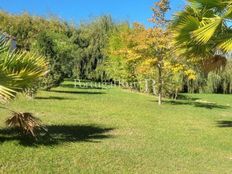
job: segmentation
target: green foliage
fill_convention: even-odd
[[[224,52],[228,52],[232,50],[231,31],[230,22],[232,18],[232,12],[231,1],[223,0],[214,0],[210,1],[206,0],[189,0],[189,3],[183,11],[177,14],[173,22],[173,28],[175,35],[175,39],[176,45],[180,54],[188,55],[188,57],[193,58],[208,58],[213,56],[219,50]]]
[[[26,13],[19,15],[12,15],[4,12],[0,12],[0,31],[5,32],[16,38],[17,48],[19,50],[24,50],[36,52],[41,55],[45,56],[49,65],[49,73],[45,77],[42,84],[44,88],[49,89],[54,86],[57,86],[63,81],[64,77],[72,75],[72,60],[74,56],[73,51],[75,49],[74,44],[71,44],[71,40],[70,38],[74,28],[70,25],[66,23],[55,18],[46,19],[39,17],[33,17]]]
[[[217,92],[219,87],[222,83],[222,79],[221,78],[217,73],[211,72],[208,74],[207,83],[207,92],[212,93]]]
[[[43,87],[48,90],[52,88],[52,87],[59,86],[59,85],[63,80],[63,73],[61,67],[62,59],[60,60],[57,54],[57,47],[53,40],[51,36],[50,36],[46,33],[42,33],[38,35],[34,50],[39,50],[40,54],[45,55],[49,62],[49,72],[43,80],[42,83],[42,87]]]
[[[74,77],[79,77],[77,78],[85,79],[102,80],[106,78],[104,74],[106,72],[97,70],[98,66],[102,65],[102,64],[106,59],[106,55],[104,51],[104,50],[106,46],[109,34],[110,34],[114,27],[114,24],[110,16],[102,16],[90,23],[85,23],[81,24],[79,28],[75,31],[72,37],[72,41],[77,45],[77,51],[76,49],[77,56],[74,61]]]
[[[207,74],[201,73],[199,70],[198,73],[196,75],[196,79],[193,81],[188,81],[183,84],[187,85],[188,90],[185,92],[196,93],[220,93],[231,94],[232,92],[232,64],[231,60],[228,60],[226,66],[216,71],[212,71]]]
[[[50,89],[51,87],[58,86],[66,78],[79,78],[99,80],[105,78],[105,71],[99,71],[98,66],[99,68],[107,58],[104,50],[106,46],[109,34],[113,29],[115,24],[113,22],[110,16],[103,16],[95,19],[87,23],[83,23],[77,26],[65,22],[56,18],[51,18],[45,19],[41,17],[34,17],[26,13],[19,15],[12,15],[4,12],[0,12],[0,31],[5,32],[15,37],[17,42],[17,48],[20,50],[31,50],[45,56],[49,64],[49,73],[44,78],[42,85],[45,89]]]
[[[131,30],[127,23],[123,24],[121,24],[115,27],[115,28],[111,33],[108,40],[107,46],[105,50],[105,51],[108,55],[103,65],[99,68],[97,69],[103,69],[102,72],[105,71],[106,76],[110,79],[115,81],[119,80],[127,82],[134,80],[136,81],[133,77],[133,62],[129,62],[125,56],[126,55],[122,55],[115,53],[117,52],[126,47],[127,47],[126,43],[127,37],[127,35],[130,31]]]
[[[209,73],[207,80],[207,86],[208,90],[205,92],[214,93],[222,93],[231,94],[232,92],[232,62],[230,61],[229,60],[225,68],[226,69],[224,69],[217,71]]]
[[[0,45],[0,70],[1,68],[0,75],[0,101],[6,101],[10,99],[15,97],[17,91],[23,92],[31,89],[38,85],[40,78],[44,76],[47,72],[47,63],[45,60],[45,58],[33,53],[29,52],[14,52],[10,51],[9,46],[9,44],[6,44],[4,40],[1,40]]]

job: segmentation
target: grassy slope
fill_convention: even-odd
[[[33,146],[24,143],[16,136],[7,135],[4,131],[4,121],[8,112],[0,109],[0,143],[0,173],[119,173],[156,173],[161,174],[178,173],[215,174],[232,173],[232,101],[232,95],[191,95],[191,100],[173,101],[168,101],[161,107],[157,106],[154,97],[122,90],[120,89],[77,89],[60,87],[55,89],[60,92],[39,92],[37,99],[32,101],[22,98],[12,103],[10,107],[17,110],[30,111],[41,118],[50,129],[52,136],[56,138],[58,142],[57,144],[48,144]],[[216,104],[197,103],[197,98],[212,102],[216,102]],[[228,121],[220,124],[218,121]]]

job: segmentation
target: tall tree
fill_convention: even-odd
[[[75,66],[74,68],[75,76],[81,78],[85,78],[98,80],[101,79],[102,74],[97,74],[96,70],[98,66],[99,66],[103,63],[106,58],[106,56],[104,52],[108,38],[108,37],[114,26],[114,24],[110,16],[102,16],[89,23],[85,24],[81,24],[80,26],[75,32],[72,37],[73,43],[77,44],[77,51],[76,51],[78,55],[75,60]]]
[[[158,77],[158,102],[160,106],[162,102],[163,78],[163,73],[162,75],[164,61],[165,57],[170,50],[169,41],[170,43],[170,37],[169,32],[167,29],[168,21],[167,23],[166,16],[165,16],[168,10],[170,9],[169,4],[169,0],[158,0],[160,1],[156,2],[154,7],[152,8],[153,12],[153,16],[151,20],[154,24],[155,25],[153,30],[155,30],[155,32],[153,32],[155,40],[156,41],[151,44],[155,47],[154,53],[158,60],[157,61]]]
[[[128,82],[135,82],[146,79],[156,79],[156,87],[158,92],[159,98],[159,104],[163,103],[162,102],[162,96],[173,93],[174,92],[176,97],[176,93],[179,91],[181,84],[181,77],[186,76],[189,78],[194,78],[194,73],[185,63],[182,59],[177,59],[172,51],[172,43],[170,42],[172,38],[171,31],[157,27],[146,29],[142,24],[135,23],[132,28],[126,25],[120,26],[110,37],[107,50],[108,50],[109,57],[105,63],[105,68],[108,75],[114,80],[124,80]]]

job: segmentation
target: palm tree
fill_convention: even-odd
[[[47,64],[44,58],[35,54],[28,52],[18,52],[10,50],[9,43],[10,42],[6,43],[4,38],[1,38],[0,41],[0,102],[5,102],[9,101],[14,98],[18,92],[23,92],[34,87],[38,83],[39,79],[45,75],[47,71]],[[12,111],[12,115],[8,120],[7,118],[6,124],[11,127],[19,127],[23,133],[28,134],[35,136],[34,129],[36,128],[40,128],[41,125],[39,120],[29,113],[25,113],[17,112]]]
[[[38,83],[39,79],[45,75],[47,71],[47,64],[44,58],[35,54],[28,52],[22,52],[10,51],[9,47],[9,43],[6,43],[3,38],[1,39],[0,40],[0,101],[4,102],[8,101],[16,96],[17,92],[23,92],[28,89],[32,88]]]
[[[173,26],[175,41],[176,46],[179,53],[190,58],[194,58],[196,57],[204,59],[215,59],[214,63],[218,61],[222,64],[225,64],[225,57],[222,55],[231,51],[232,51],[232,30],[231,26],[232,18],[232,0],[188,0],[190,4],[186,6],[184,10],[176,15],[173,21]],[[219,59],[218,53],[222,56]]]

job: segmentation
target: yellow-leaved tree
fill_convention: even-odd
[[[155,79],[155,85],[158,97],[158,104],[160,105],[162,102],[163,95],[169,94],[173,94],[176,99],[178,91],[182,88],[182,81],[185,76],[194,80],[194,71],[189,68],[184,60],[176,57],[174,52],[172,38],[172,33],[169,29],[169,23],[164,16],[169,9],[169,1],[165,0],[159,0],[155,5],[153,9],[154,14],[152,20],[150,21],[154,23],[154,27],[147,29],[142,25],[138,23],[134,23],[133,27],[131,29],[128,25],[124,25],[120,29],[113,34],[109,40],[109,44],[108,51],[110,59],[107,63],[111,73],[116,72],[120,73],[117,76],[122,72],[126,75],[122,76],[130,80],[138,80],[143,78]],[[117,66],[113,67],[113,62],[117,62]]]

